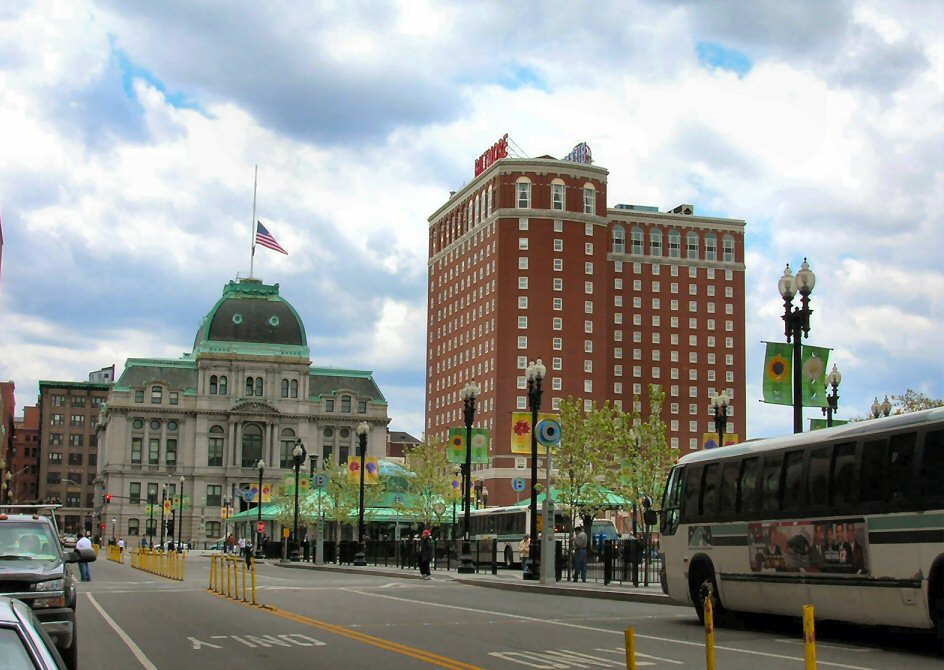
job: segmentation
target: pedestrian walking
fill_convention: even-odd
[[[253,549],[253,545],[251,539],[247,539],[245,543],[245,559],[247,568],[251,568],[252,563]]]
[[[580,578],[585,584],[587,573],[587,555],[588,537],[581,525],[577,530],[577,534],[573,537],[574,553],[574,571],[572,579],[575,583]]]
[[[431,580],[430,565],[433,556],[433,547],[430,530],[428,529],[423,531],[419,546],[419,566],[422,579]]]
[[[93,549],[90,537],[90,533],[86,532],[85,536],[79,538],[76,543],[76,549]],[[81,562],[79,565],[80,577],[81,581],[86,582],[91,581],[89,564],[86,562]]]
[[[125,542],[123,538],[119,538],[118,542],[119,554],[120,561],[123,562],[123,555],[125,547]]]
[[[522,572],[524,574],[529,572],[529,560],[531,545],[530,534],[525,534],[518,547],[519,553],[521,558]]]

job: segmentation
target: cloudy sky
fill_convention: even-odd
[[[759,404],[764,340],[782,340],[782,304],[775,286],[786,262],[796,267],[807,255],[817,275],[811,343],[831,347],[843,376],[840,418],[865,414],[873,396],[913,389],[944,397],[944,263],[944,6],[939,2],[724,1],[582,2],[87,2],[3,2],[0,12],[0,210],[4,239],[0,300],[0,378],[16,381],[18,410],[36,400],[38,379],[84,380],[88,371],[133,357],[176,357],[191,348],[197,326],[230,278],[248,274],[254,165],[259,164],[258,215],[290,255],[257,249],[256,275],[280,286],[306,322],[314,364],[372,369],[390,403],[391,428],[423,434],[427,217],[473,175],[473,160],[506,131],[524,156],[563,155],[582,140],[591,146],[596,164],[609,168],[609,206],[622,202],[668,207],[694,202],[697,213],[747,220],[748,397],[739,400],[753,437],[790,432],[791,409]]]

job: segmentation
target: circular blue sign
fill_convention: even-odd
[[[524,478],[518,478],[512,479],[512,487],[514,491],[519,492],[524,491],[526,486],[526,482]]]

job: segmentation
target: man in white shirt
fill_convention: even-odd
[[[92,549],[92,544],[90,538],[90,533],[87,532],[86,535],[78,539],[75,546],[76,550],[84,548],[87,549]],[[85,562],[81,562],[79,565],[80,577],[83,582],[91,581],[89,564]]]

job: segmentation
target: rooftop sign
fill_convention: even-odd
[[[590,148],[584,141],[574,147],[570,153],[561,160],[587,164],[592,164],[592,153]]]
[[[507,133],[491,147],[483,153],[480,157],[475,160],[475,176],[479,175],[499,159],[507,157],[508,141],[508,135]]]

